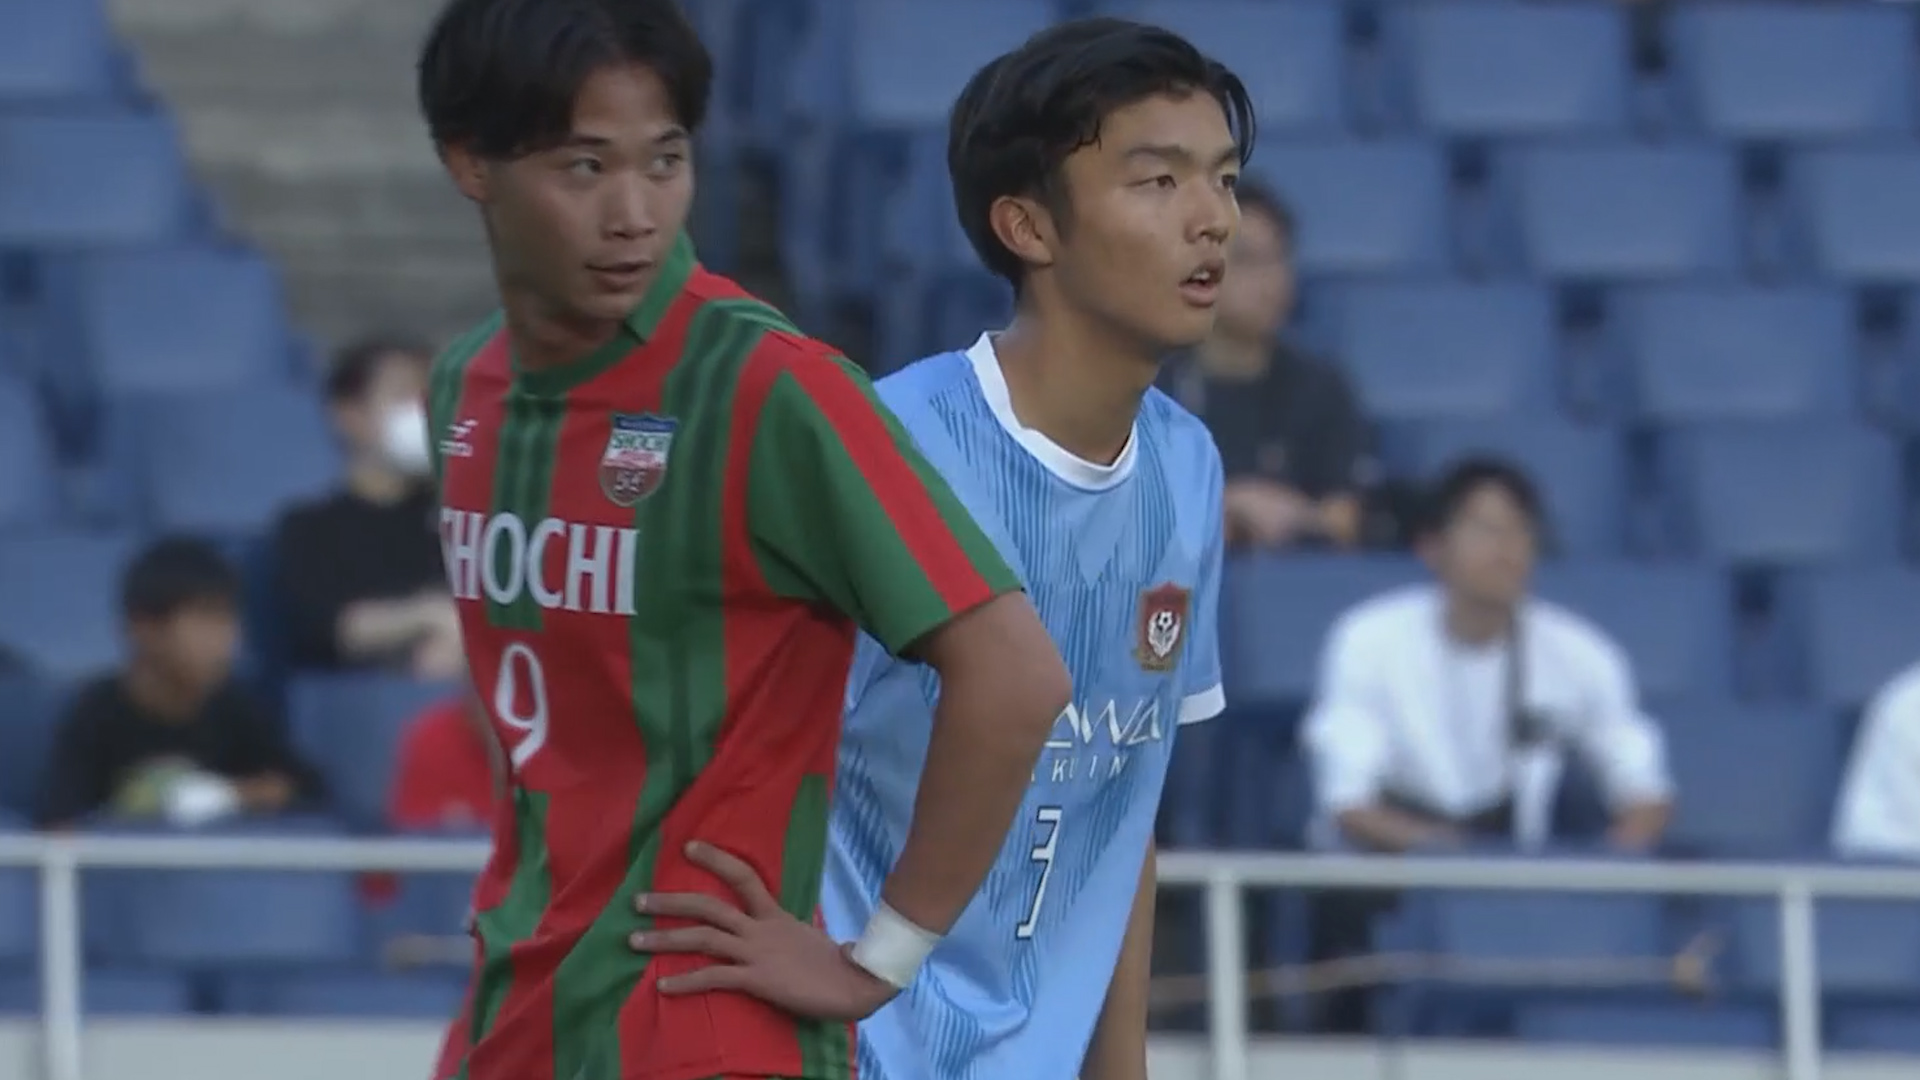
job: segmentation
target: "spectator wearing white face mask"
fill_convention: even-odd
[[[462,671],[459,632],[442,569],[424,404],[431,359],[428,349],[400,339],[371,339],[343,349],[327,374],[326,389],[332,420],[348,460],[343,486],[325,499],[293,508],[278,524],[273,553],[280,615],[285,627],[286,664],[297,670],[390,667],[431,678],[453,677]]]

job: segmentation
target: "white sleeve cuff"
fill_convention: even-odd
[[[1222,684],[1216,682],[1211,688],[1184,697],[1179,706],[1177,724],[1182,725],[1204,721],[1212,718],[1224,711],[1226,703]]]

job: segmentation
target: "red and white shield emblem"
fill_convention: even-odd
[[[1190,591],[1171,582],[1143,592],[1140,598],[1135,656],[1144,670],[1156,672],[1169,671],[1176,665],[1186,634],[1190,602]]]

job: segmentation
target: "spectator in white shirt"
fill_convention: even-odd
[[[1558,781],[1569,754],[1597,780],[1611,807],[1610,843],[1623,849],[1644,850],[1656,844],[1669,818],[1670,787],[1661,732],[1639,709],[1629,664],[1615,642],[1579,615],[1527,595],[1542,526],[1540,500],[1526,475],[1505,462],[1472,459],[1458,465],[1437,485],[1419,550],[1438,583],[1396,590],[1359,604],[1336,623],[1324,648],[1319,685],[1302,733],[1314,775],[1322,842],[1390,852],[1509,837],[1530,848],[1546,840]]]
[[[1871,701],[1854,741],[1850,763],[1840,790],[1833,826],[1832,845],[1837,854],[1850,857],[1920,859],[1920,663],[1894,677]]]

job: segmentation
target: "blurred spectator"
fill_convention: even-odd
[[[1832,844],[1836,854],[1853,857],[1920,858],[1920,667],[1919,663],[1896,676],[1875,697],[1867,709],[1853,745],[1851,761],[1841,785],[1833,827]]]
[[[1272,191],[1244,181],[1237,190],[1242,219],[1229,252],[1228,272],[1221,286],[1214,334],[1193,355],[1169,367],[1165,382],[1171,395],[1206,422],[1218,445],[1227,477],[1225,498],[1229,544],[1278,549],[1312,543],[1353,548],[1361,537],[1361,483],[1367,460],[1368,429],[1341,371],[1301,351],[1281,336],[1293,310],[1295,287],[1292,254],[1295,225],[1291,212]]]
[[[398,748],[389,813],[389,823],[395,830],[427,830],[447,828],[478,828],[489,825],[505,772],[499,748],[480,701],[470,692],[429,707],[410,721]]]
[[[372,340],[349,347],[339,355],[325,383],[333,420],[349,460],[344,487],[326,499],[291,509],[278,525],[274,545],[275,576],[286,623],[287,665],[297,669],[331,669],[391,665],[431,679],[457,675],[461,661],[458,627],[442,571],[424,402],[431,357],[426,349],[400,340]]]
[[[238,814],[269,814],[321,796],[320,777],[290,748],[281,722],[232,678],[239,638],[238,575],[213,547],[189,539],[166,539],[145,550],[128,568],[122,586],[122,608],[131,655],[125,670],[102,677],[80,689],[57,730],[40,819],[44,826],[66,828],[101,810],[127,819],[156,819],[187,827]]]
[[[1508,839],[1533,847],[1547,839],[1555,795],[1568,751],[1599,780],[1613,808],[1610,843],[1638,851],[1657,843],[1668,819],[1670,786],[1661,731],[1640,709],[1628,660],[1618,645],[1581,616],[1527,595],[1542,523],[1539,497],[1527,476],[1505,462],[1473,458],[1456,465],[1438,485],[1419,550],[1439,584],[1407,587],[1364,602],[1338,620],[1326,644],[1315,702],[1304,727],[1326,839],[1384,852],[1460,843],[1472,837]]]

